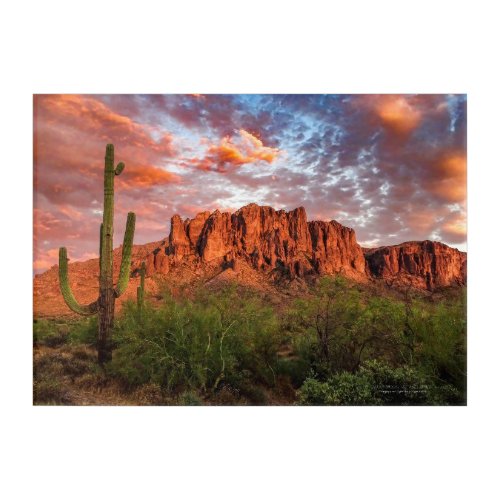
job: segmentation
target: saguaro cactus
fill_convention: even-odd
[[[100,271],[99,282],[99,295],[97,300],[87,305],[80,305],[75,298],[70,288],[68,277],[68,261],[66,248],[62,247],[59,251],[59,279],[61,292],[68,307],[75,312],[81,315],[89,315],[98,314],[99,321],[98,342],[98,360],[101,364],[110,360],[112,356],[111,337],[111,330],[113,326],[115,299],[124,293],[127,287],[130,275],[131,255],[135,225],[135,214],[131,212],[128,214],[122,250],[122,259],[118,281],[115,288],[113,284],[113,231],[114,209],[114,177],[121,174],[125,166],[121,162],[114,168],[114,147],[111,143],[106,148],[104,178],[104,200],[103,221],[100,227],[99,267]]]
[[[145,277],[146,269],[145,264],[143,261],[139,272],[140,276],[140,285],[137,289],[137,304],[139,312],[140,313],[142,313],[142,310],[144,305],[145,283]]]

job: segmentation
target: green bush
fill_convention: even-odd
[[[60,405],[72,404],[72,398],[64,383],[56,378],[49,374],[45,374],[41,377],[35,378],[33,382],[33,404],[38,405]]]
[[[405,366],[394,368],[383,362],[374,360],[363,364],[359,371],[355,373],[345,372],[331,376],[327,381],[322,382],[314,378],[308,378],[299,391],[299,404],[306,405],[435,405],[460,404],[459,393],[453,386],[446,384],[437,384],[428,376],[411,367]]]
[[[230,286],[220,292],[196,296],[196,300],[183,299],[175,300],[167,296],[160,307],[155,308],[146,304],[140,316],[134,302],[125,303],[122,315],[116,322],[114,337],[116,344],[113,359],[108,368],[109,372],[123,380],[129,387],[153,382],[173,392],[215,390],[223,382],[235,387],[244,386],[247,381],[270,385],[274,383],[277,360],[277,353],[281,340],[278,320],[273,310],[256,297]]]
[[[458,300],[444,301],[427,307],[416,320],[417,344],[415,355],[416,362],[427,368],[427,370],[444,382],[451,383],[461,391],[465,393],[466,379],[466,306],[464,297]]]
[[[40,320],[34,321],[34,343],[57,348],[50,358],[41,357],[35,364],[42,380],[45,369],[53,380],[65,377],[82,385],[99,386],[112,377],[145,404],[197,403],[222,404],[265,404],[298,400],[299,404],[356,405],[395,405],[464,404],[466,400],[466,315],[465,292],[427,294],[395,289],[383,291],[350,282],[339,276],[321,278],[299,301],[277,305],[234,284],[214,292],[201,288],[194,294],[187,290],[174,300],[163,283],[161,304],[146,303],[141,315],[133,301],[125,303],[121,314],[115,318],[113,361],[94,377],[95,349],[98,327],[96,317],[70,322]],[[42,392],[55,389],[55,384],[42,382]]]
[[[42,319],[35,319],[33,323],[33,342],[34,346],[41,345],[54,348],[64,344],[67,338],[67,330],[60,325],[53,321]]]
[[[411,294],[404,290],[381,293],[349,282],[342,278],[325,277],[318,281],[311,295],[296,302],[287,313],[283,325],[293,347],[294,356],[279,363],[280,374],[288,375],[296,387],[303,385],[312,370],[314,380],[305,385],[304,389],[308,394],[314,389],[324,392],[324,387],[318,385],[335,379],[338,389],[335,397],[344,404],[377,404],[377,400],[371,399],[366,403],[362,403],[365,394],[364,381],[359,379],[362,366],[374,359],[381,359],[389,366],[399,366],[402,371],[391,374],[398,379],[386,381],[401,386],[400,391],[404,391],[403,378],[409,383],[420,373],[426,380],[425,384],[450,389],[451,393],[445,397],[434,392],[425,400],[432,405],[432,401],[465,402],[466,374],[466,328],[465,295],[451,294],[433,298],[417,292]],[[386,392],[380,404],[401,404],[398,399],[392,399]],[[405,400],[407,404],[420,404],[417,391],[412,391],[412,398]],[[338,379],[334,376],[345,374],[355,374],[356,380]],[[374,384],[383,375],[379,373],[369,377]],[[340,390],[344,386],[347,393],[342,395]],[[329,404],[335,404],[333,395]],[[426,381],[433,380],[434,385]],[[316,398],[313,391],[311,398]]]
[[[322,378],[345,371],[351,372],[357,370],[363,361],[380,357],[394,358],[397,351],[396,336],[402,328],[403,305],[389,298],[369,296],[367,290],[338,276],[334,278],[328,277],[321,278],[313,289],[312,296],[295,302],[288,315],[286,327],[290,333],[295,350],[304,365],[308,365]]]
[[[98,326],[98,320],[97,316],[93,316],[81,319],[72,323],[70,326],[68,336],[68,342],[73,345],[79,345],[81,344],[96,347],[97,346]]]
[[[203,403],[201,399],[199,398],[197,394],[191,391],[186,391],[180,395],[178,401],[179,405],[184,406],[201,406]]]
[[[50,347],[58,347],[66,343],[74,345],[87,345],[95,347],[97,343],[97,334],[98,330],[97,315],[92,317],[75,320],[69,320],[65,322],[41,319],[35,319],[33,323],[33,337],[35,345],[44,345]]]

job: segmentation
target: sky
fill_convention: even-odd
[[[127,212],[136,212],[137,220],[134,242],[138,244],[161,240],[168,236],[172,214],[191,217],[204,210],[234,211],[251,202],[287,211],[303,205],[310,220],[335,220],[354,229],[361,246],[373,247],[423,239],[438,240],[465,251],[466,247],[466,95],[237,95],[34,95],[34,273],[43,272],[58,262],[58,248],[66,245],[71,261],[98,257],[99,228],[102,217],[104,157],[106,143],[115,144],[115,162],[125,162],[125,171],[115,179],[115,247],[121,245]]]

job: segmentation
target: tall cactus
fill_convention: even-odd
[[[115,299],[124,293],[127,287],[130,275],[131,255],[135,225],[135,216],[133,212],[128,213],[122,251],[122,258],[119,276],[116,287],[113,286],[113,231],[114,209],[114,177],[121,174],[125,166],[121,162],[114,168],[114,147],[111,143],[106,148],[104,178],[104,202],[103,221],[100,227],[99,267],[100,272],[99,281],[99,295],[97,300],[87,305],[80,305],[75,298],[70,287],[68,277],[68,261],[66,248],[62,247],[59,251],[59,279],[61,292],[68,307],[75,312],[81,315],[92,315],[97,313],[99,319],[98,344],[98,362],[101,364],[110,360],[112,356],[111,335],[114,317]]]
[[[145,275],[146,271],[145,264],[143,261],[139,272],[140,276],[140,285],[137,289],[137,304],[139,312],[141,315],[144,306],[145,284]]]

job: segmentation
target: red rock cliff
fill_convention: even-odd
[[[355,231],[334,221],[307,222],[306,211],[302,206],[289,212],[282,210],[277,211],[270,207],[250,204],[232,214],[216,211],[212,213],[204,212],[184,221],[177,215],[172,218],[168,245],[158,249],[153,260],[160,262],[165,267],[163,254],[173,262],[182,262],[222,264],[234,266],[237,260],[242,259],[246,261],[258,270],[270,271],[277,270],[290,277],[303,276],[310,274],[329,274],[341,272],[348,276],[361,279],[366,278],[364,253],[356,240]],[[162,271],[155,265],[157,271]]]
[[[288,212],[254,204],[250,204],[233,213],[203,212],[192,219],[182,220],[178,215],[172,216],[170,237],[146,259],[148,276],[156,272],[167,274],[172,265],[183,264],[200,268],[207,265],[236,268],[243,259],[256,270],[274,273],[275,276],[300,277],[311,275],[341,273],[360,282],[370,279],[395,279],[425,289],[431,290],[441,286],[464,285],[466,281],[466,254],[441,243],[428,241],[418,242],[409,242],[398,245],[362,250],[356,240],[355,231],[335,221],[307,221],[305,209],[300,207]]]
[[[364,250],[368,270],[373,277],[388,279],[400,278],[404,281],[410,282],[415,286],[432,290],[439,287],[445,287],[455,285],[464,285],[466,281],[466,269],[467,257],[465,253],[441,243],[426,240],[420,242],[416,241],[403,243],[399,245]]]

